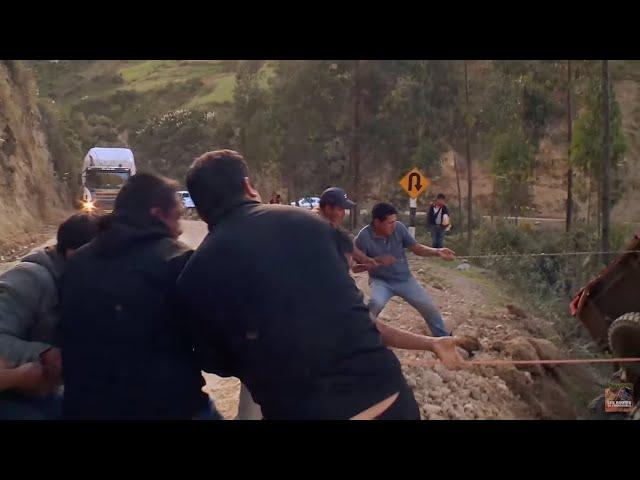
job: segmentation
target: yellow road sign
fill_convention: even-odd
[[[426,191],[431,181],[418,169],[415,167],[407,173],[399,182],[402,187],[411,198],[415,198]]]

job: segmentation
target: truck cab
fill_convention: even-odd
[[[124,148],[108,148],[94,147],[85,155],[83,170],[81,176],[81,182],[83,189],[82,205],[84,210],[112,211],[116,197],[122,187],[130,177],[136,173],[135,161],[131,150]]]

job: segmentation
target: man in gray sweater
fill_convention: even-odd
[[[56,246],[35,250],[25,257],[14,267],[0,275],[0,419],[49,419],[59,417],[60,398],[58,393],[62,382],[62,364],[56,331],[58,322],[58,282],[64,271],[66,262],[78,248],[92,240],[97,233],[97,217],[89,214],[78,214],[72,216],[59,226]]]

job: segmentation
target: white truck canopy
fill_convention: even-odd
[[[112,148],[92,147],[84,158],[84,167],[85,171],[89,167],[115,167],[130,168],[132,176],[136,173],[136,169],[133,154],[131,150],[126,148]]]

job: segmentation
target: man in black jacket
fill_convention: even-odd
[[[449,227],[449,212],[445,202],[445,195],[441,193],[437,194],[435,202],[429,207],[427,218],[432,237],[432,248],[443,248],[444,240],[444,235]]]
[[[117,196],[113,214],[104,218],[95,241],[79,250],[71,261],[63,278],[61,290],[62,312],[61,324],[63,361],[65,372],[65,392],[63,404],[63,417],[73,419],[186,419],[216,416],[209,407],[208,397],[201,391],[204,383],[199,365],[193,352],[193,343],[183,323],[176,296],[175,282],[191,251],[179,242],[181,209],[176,196],[176,187],[172,182],[152,175],[139,174],[130,178]]]
[[[346,268],[341,235],[328,222],[310,212],[288,206],[262,205],[259,193],[252,187],[244,159],[236,151],[224,150],[204,154],[195,161],[187,174],[187,185],[199,214],[209,225],[210,233],[192,256],[178,280],[178,289],[188,308],[205,370],[219,375],[238,377],[248,388],[266,419],[345,419],[354,418],[419,419],[418,406],[404,378],[397,357],[382,343],[380,333],[370,318],[360,292]]]

